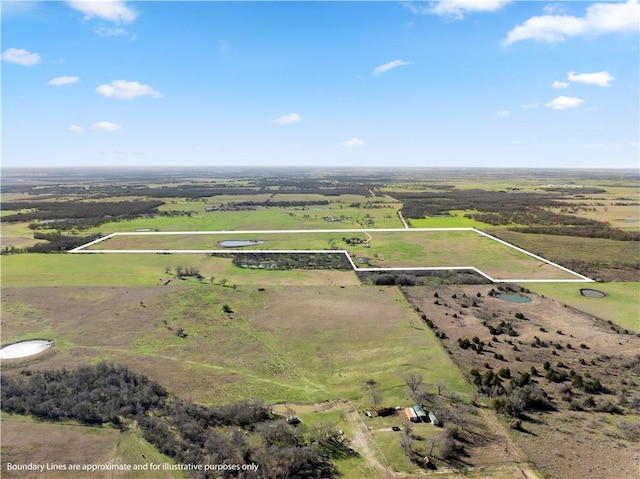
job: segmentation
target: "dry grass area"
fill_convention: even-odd
[[[98,479],[107,479],[113,477],[113,472],[93,472],[47,471],[43,473],[20,471],[7,471],[6,467],[8,463],[19,464],[106,464],[113,463],[120,434],[118,430],[110,428],[91,428],[74,425],[64,425],[26,421],[8,421],[3,418],[1,425],[2,439],[2,478],[43,477],[61,479],[72,477],[90,477]]]
[[[453,286],[434,288],[407,288],[406,294],[411,303],[422,310],[438,329],[448,336],[442,340],[455,361],[466,375],[473,367],[483,373],[490,369],[497,373],[502,368],[509,368],[512,377],[535,368],[539,373],[532,378],[548,395],[555,409],[547,412],[527,412],[523,420],[523,431],[512,430],[510,436],[547,479],[567,479],[593,477],[615,479],[634,476],[640,468],[640,443],[628,440],[619,428],[621,421],[638,422],[640,401],[637,392],[637,384],[640,380],[640,338],[632,334],[625,334],[618,328],[555,301],[528,294],[532,301],[524,304],[509,303],[488,295],[491,286]],[[588,380],[599,380],[608,391],[598,394],[590,394],[571,384],[571,370]],[[457,340],[475,338],[485,343],[484,351],[480,354],[470,348],[462,350]],[[545,378],[544,364],[548,361],[551,369],[569,374],[567,381],[555,382]],[[516,335],[492,334],[487,326],[498,327],[502,321],[513,326]],[[517,319],[515,313],[521,313],[525,319]],[[618,413],[602,412],[608,410],[615,411],[617,405]],[[504,421],[507,425],[511,420],[505,417]]]

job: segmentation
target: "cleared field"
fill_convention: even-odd
[[[365,231],[358,230],[273,232],[269,231],[239,232],[202,232],[198,234],[161,234],[145,233],[129,235],[117,234],[76,252],[103,251],[194,251],[224,251],[220,242],[250,240],[264,243],[243,247],[241,251],[288,250],[346,250],[352,258],[364,257],[370,266],[376,268],[418,268],[433,267],[452,268],[475,267],[492,278],[500,280],[530,279],[551,280],[580,280],[580,277],[492,239],[474,230],[394,230],[390,231],[369,229]],[[344,238],[367,242],[368,249],[361,244],[351,245]]]
[[[561,302],[592,315],[614,323],[631,331],[640,333],[640,313],[638,309],[640,302],[640,283],[634,282],[627,283],[599,283],[591,285],[553,284],[520,283],[521,285],[541,295]],[[581,296],[580,289],[584,287],[590,288],[605,292],[608,295],[603,298],[596,298]]]
[[[443,228],[466,227],[481,228],[491,226],[479,221],[464,217],[465,214],[470,213],[470,211],[450,210],[451,216],[435,216],[418,219],[408,219],[407,221],[412,228]]]
[[[53,353],[29,366],[35,369],[68,367],[105,360],[124,364],[149,376],[183,398],[206,404],[231,402],[243,397],[258,397],[275,402],[315,402],[343,398],[357,400],[366,394],[365,381],[375,378],[389,404],[404,404],[406,391],[401,376],[408,370],[420,372],[428,385],[443,380],[452,389],[465,395],[471,391],[431,331],[424,326],[397,289],[358,286],[336,287],[291,286],[283,287],[267,286],[264,292],[252,287],[225,288],[219,285],[204,284],[199,286],[116,288],[111,287],[5,288],[3,292],[3,341],[8,342],[44,334],[57,340]],[[234,313],[225,314],[221,308],[228,304]],[[181,327],[187,337],[175,335]]]

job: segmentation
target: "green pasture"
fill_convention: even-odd
[[[619,283],[551,284],[529,283],[518,283],[523,286],[541,295],[569,305],[575,308],[602,319],[613,322],[623,328],[640,334],[640,283],[634,282]],[[603,298],[594,298],[582,296],[580,292],[580,288],[589,288],[605,292],[608,295]]]
[[[375,379],[388,404],[403,404],[408,401],[402,375],[409,370],[421,373],[430,387],[437,381],[444,381],[451,389],[466,395],[471,390],[435,336],[407,305],[398,289],[357,286],[265,286],[263,292],[254,287],[225,288],[219,285],[202,284],[189,287],[168,287],[165,295],[145,296],[145,307],[141,309],[135,289],[97,289],[110,293],[113,309],[91,294],[77,296],[70,308],[42,311],[48,322],[47,337],[63,340],[51,356],[43,357],[43,366],[83,364],[105,360],[120,363],[150,376],[181,397],[205,404],[233,402],[242,397],[262,398],[269,402],[317,403],[326,400],[345,399],[368,402],[366,380]],[[8,300],[2,319],[16,324],[15,333],[40,330],[43,319]],[[61,287],[36,289],[27,296],[40,305],[65,301],[72,289]],[[222,307],[226,303],[234,312],[225,315]],[[185,338],[175,334],[180,328],[187,334]],[[6,337],[7,342],[15,341],[16,337]]]
[[[365,241],[367,237],[364,233],[356,232],[280,233],[258,232],[260,233],[226,234],[222,233],[218,234],[160,235],[148,234],[115,236],[87,248],[93,250],[132,250],[195,249],[199,250],[226,249],[219,243],[223,241],[261,240],[266,243],[237,248],[231,247],[230,250],[239,249],[248,251],[255,250],[290,250],[303,249],[314,250],[343,249],[347,245],[342,241],[343,237],[358,238]]]
[[[135,353],[168,356],[188,363],[191,371],[204,370],[217,387],[199,399],[213,402],[226,401],[239,397],[261,397],[273,402],[293,402],[304,403],[345,398],[358,401],[366,393],[365,382],[372,377],[377,381],[386,401],[403,404],[406,400],[402,374],[409,368],[423,374],[427,383],[443,380],[453,389],[467,394],[470,390],[431,331],[424,327],[411,309],[407,308],[400,293],[395,289],[380,291],[376,288],[356,286],[343,288],[281,287],[266,286],[266,291],[222,288],[189,288],[171,295],[160,306],[169,327],[183,327],[189,336],[181,340],[164,326],[136,341]],[[220,309],[227,303],[234,312],[227,318]]]
[[[346,206],[335,208],[335,204],[328,210],[319,210],[288,208],[269,208],[261,207],[255,210],[203,212],[205,206],[201,204],[201,212],[194,213],[190,216],[185,215],[175,216],[158,216],[151,218],[141,218],[107,223],[88,229],[86,233],[134,232],[141,229],[149,229],[161,231],[206,231],[229,230],[309,229],[349,229],[367,226],[370,217],[373,221],[373,227],[383,228],[402,227],[397,215],[397,207],[390,203],[391,208],[366,209]],[[181,205],[187,210],[191,210],[190,203]],[[337,219],[330,222],[324,217]]]
[[[635,241],[618,241],[609,239],[568,236],[520,233],[512,231],[497,230],[486,230],[490,234],[494,234],[502,239],[550,260],[563,264],[563,262],[575,260],[579,261],[610,264],[619,262],[624,263],[640,262],[640,249]]]
[[[428,231],[424,232],[410,231],[387,232],[369,231],[373,237],[366,255],[359,251],[360,255],[372,256],[371,265],[377,267],[453,267],[472,266],[477,268],[496,279],[523,278],[540,279],[576,279],[575,276],[514,249],[471,231]]]
[[[349,285],[360,284],[353,271],[311,270],[270,270],[244,269],[233,265],[230,258],[224,258],[202,254],[30,254],[6,255],[2,257],[1,283],[3,287],[74,286],[146,286],[157,285],[169,278],[186,285],[198,284],[197,279],[191,278],[180,281],[175,279],[175,270],[177,266],[197,268],[205,278],[202,282],[219,284],[224,278],[228,284],[260,286],[264,284],[287,285],[295,284],[308,285]]]
[[[368,230],[372,238],[369,242],[369,249],[359,245],[347,245],[341,238],[352,238],[367,239],[365,233],[356,232],[334,233],[317,232],[291,233],[272,233],[268,232],[233,234],[156,235],[150,234],[116,236],[91,246],[91,250],[209,250],[222,249],[219,242],[227,240],[262,240],[266,243],[244,247],[241,250],[301,250],[346,249],[352,257],[368,257],[370,266],[383,268],[406,267],[475,267],[496,279],[577,279],[576,276],[472,231],[427,231],[401,230],[391,232]]]
[[[472,211],[456,210],[450,211],[451,216],[435,216],[418,219],[407,219],[407,221],[412,228],[444,228],[467,227],[471,227],[481,229],[490,226],[486,223],[464,217],[464,215]]]

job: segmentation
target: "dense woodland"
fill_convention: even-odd
[[[268,478],[315,479],[337,477],[337,472],[330,460],[356,454],[332,426],[322,425],[313,427],[293,426],[272,413],[268,406],[258,400],[245,400],[224,406],[206,407],[196,405],[173,396],[155,382],[122,366],[103,363],[74,370],[37,371],[22,370],[21,376],[13,377],[3,373],[1,380],[2,409],[9,413],[28,414],[47,420],[73,419],[87,425],[111,424],[123,430],[139,427],[144,437],[161,452],[179,463],[190,464],[259,464],[258,472],[226,471],[219,474],[197,471],[192,474],[192,478]]]
[[[30,229],[54,229],[58,230],[83,229],[99,225],[111,221],[118,221],[146,216],[152,216],[159,213],[157,207],[165,203],[158,200],[128,201],[115,202],[101,201],[88,201],[67,200],[63,201],[37,201],[3,202],[3,210],[27,210],[1,217],[1,222],[29,222]]]
[[[513,225],[510,230],[538,234],[547,234],[602,238],[626,241],[640,241],[640,233],[620,230],[612,227],[607,223],[574,215],[552,212],[550,208],[569,208],[577,206],[561,200],[566,199],[563,189],[549,188],[551,192],[547,194],[532,193],[476,190],[451,190],[444,192],[394,193],[393,196],[403,202],[402,212],[405,218],[421,218],[428,216],[449,215],[451,210],[473,210],[477,212],[464,215],[469,218],[496,226],[503,225]]]

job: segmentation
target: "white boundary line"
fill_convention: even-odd
[[[68,253],[80,253],[97,254],[101,253],[116,254],[204,254],[253,253],[284,253],[288,254],[297,253],[317,254],[338,253],[344,254],[350,263],[354,271],[368,271],[372,272],[393,271],[437,271],[470,270],[476,272],[494,283],[519,282],[544,283],[573,283],[594,282],[594,280],[493,236],[475,228],[462,227],[460,228],[412,228],[352,229],[287,230],[208,231],[144,232],[115,232],[71,250]],[[417,232],[450,231],[471,231],[509,247],[545,263],[578,277],[579,279],[499,279],[493,278],[477,268],[472,266],[446,267],[393,267],[385,268],[357,267],[347,250],[238,250],[234,249],[214,250],[87,250],[87,248],[116,236],[171,235],[204,235],[265,234],[325,233],[341,233],[356,232],[363,233],[370,237],[369,232]]]

